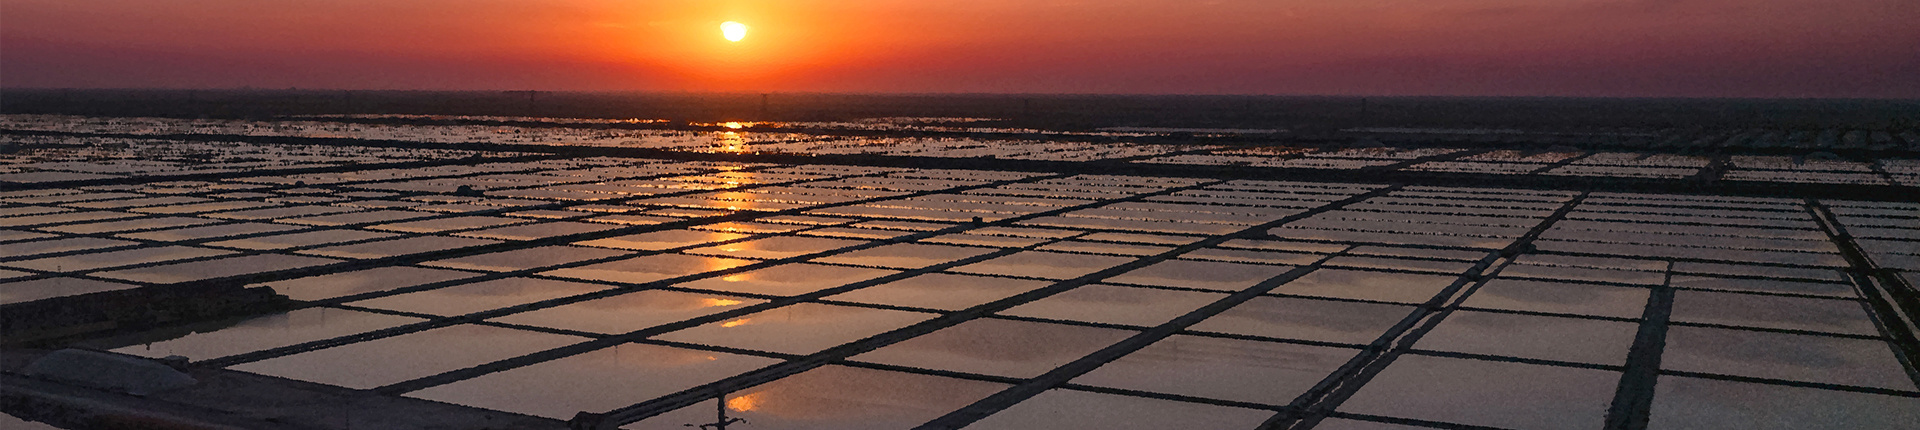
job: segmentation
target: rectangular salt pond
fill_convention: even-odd
[[[640,344],[624,344],[579,355],[409,393],[411,397],[565,420],[582,410],[609,410],[625,406],[639,400],[657,397],[778,362],[767,358]]]
[[[175,355],[184,356],[194,360],[204,360],[287,346],[299,343],[373,331],[421,321],[421,319],[339,309],[309,308],[239,320],[217,321],[197,325],[189,335],[155,339],[132,336],[99,340],[91,344],[117,352],[155,358]]]
[[[621,294],[495,318],[491,321],[605,334],[621,334],[764,303],[764,300],[733,296],[658,290],[646,290]]]
[[[591,293],[611,288],[603,285],[528,278],[512,277],[450,286],[346,303],[352,306],[449,317],[516,306],[553,299]]]
[[[552,266],[574,264],[587,261],[609,259],[630,255],[630,252],[587,247],[567,246],[546,246],[541,247],[474,255],[420,263],[425,266],[458,269],[502,272],[530,270]]]
[[[325,247],[299,251],[304,254],[355,259],[369,259],[380,258],[497,244],[502,241],[465,238],[430,236],[417,236],[404,238]]]
[[[368,389],[579,342],[587,340],[578,337],[476,325],[457,325],[237,365],[232,369],[351,388]],[[383,363],[375,367],[366,363]]]
[[[274,224],[242,222],[229,224],[199,227],[191,227],[132,233],[124,233],[116,236],[134,239],[161,241],[172,241],[201,240],[244,235],[258,235],[299,229],[299,227]]]
[[[157,246],[88,254],[76,254],[57,257],[49,257],[22,261],[0,262],[0,266],[7,266],[46,271],[81,271],[141,264],[230,254],[232,252],[212,249],[182,246]]]
[[[852,357],[856,361],[1020,378],[1033,377],[1106,346],[1136,334],[1127,330],[996,319],[977,319]]]
[[[209,242],[208,246],[260,250],[281,249],[299,247],[305,247],[337,243],[362,241],[393,237],[397,234],[340,229],[292,233],[252,237],[239,239]]]
[[[792,263],[726,275],[721,277],[709,278],[676,284],[676,288],[681,288],[771,296],[795,296],[844,285],[856,283],[899,273],[892,270],[861,268],[800,263]]]
[[[707,324],[654,337],[663,340],[791,354],[808,354],[854,340],[896,329],[934,317],[933,314],[832,305],[802,303],[768,310],[725,321]]]
[[[0,282],[0,305],[26,302],[50,298],[80,295],[99,292],[132,289],[139,286],[128,284],[88,279],[56,276],[38,279],[10,279]]]
[[[259,254],[226,258],[222,258],[120,270],[98,273],[94,276],[160,284],[168,284],[312,267],[336,263],[342,260],[278,254]]]
[[[1004,384],[930,375],[833,365],[829,365],[733,394],[727,405],[731,415],[749,420],[759,427],[804,430],[872,430],[910,428],[985,397],[1005,388]],[[683,428],[685,424],[712,422],[715,408],[709,402],[669,412],[622,428],[633,429]]]

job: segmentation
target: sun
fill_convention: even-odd
[[[747,25],[733,21],[723,22],[720,27],[724,38],[730,41],[737,42],[745,38],[749,28]]]

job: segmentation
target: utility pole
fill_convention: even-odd
[[[685,424],[686,427],[696,427],[703,430],[726,430],[728,426],[737,423],[745,424],[746,420],[739,418],[730,418],[726,416],[727,408],[725,398],[725,393],[716,398],[717,417],[715,422],[706,424]]]

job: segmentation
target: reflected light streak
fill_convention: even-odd
[[[749,323],[753,320],[750,318],[742,318],[739,319],[728,321],[721,324],[721,327],[729,328],[744,325]]]
[[[759,205],[757,201],[751,199],[758,197],[752,193],[732,192],[723,192],[710,197],[711,200],[723,202],[728,210],[736,211],[744,209],[757,209]],[[729,227],[725,231],[737,231],[737,228]]]
[[[745,148],[746,144],[743,137],[734,131],[723,132],[715,149],[716,152],[733,153],[737,154],[746,152]],[[729,185],[738,185],[736,181],[728,181]]]
[[[702,260],[705,262],[705,271],[716,271],[730,269],[739,265],[740,264],[734,264],[739,260],[735,260],[716,258],[706,258]],[[730,249],[730,252],[735,251]]]
[[[702,307],[718,307],[739,305],[745,302],[739,300],[725,299],[707,298],[702,300]]]
[[[727,400],[727,405],[729,409],[742,412],[751,411],[758,407],[758,393],[748,395],[735,397]]]

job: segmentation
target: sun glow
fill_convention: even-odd
[[[728,21],[721,24],[721,29],[723,37],[730,41],[737,42],[745,38],[749,27],[747,25],[733,21]]]

